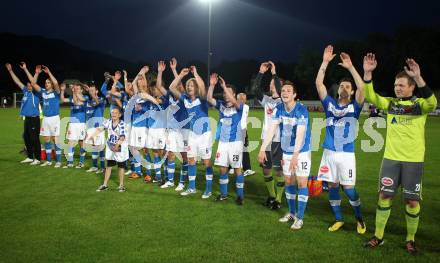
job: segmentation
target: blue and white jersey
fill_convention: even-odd
[[[84,96],[84,98],[86,101],[84,102],[80,105],[75,105],[73,98],[70,98],[71,109],[70,118],[70,123],[86,123],[86,106],[88,98],[89,100],[88,96]]]
[[[169,104],[169,102],[167,96],[162,96],[159,98],[162,102],[158,105],[151,103],[149,105],[149,117],[147,123],[147,127],[151,129],[151,128],[155,129],[160,128],[166,128],[167,126],[167,108]]]
[[[289,113],[285,108],[284,103],[280,104],[276,107],[276,111],[274,116],[272,117],[272,121],[279,124],[280,137],[281,147],[284,154],[293,154],[295,144],[297,129],[298,126],[302,125],[306,127],[306,129],[302,148],[301,148],[300,152],[305,152],[310,151],[311,132],[309,118],[309,113],[306,107],[300,103],[296,102],[295,106]]]
[[[20,116],[31,117],[39,116],[40,113],[39,108],[40,99],[39,94],[35,91],[28,91],[27,87],[25,85],[23,88],[22,86],[23,97],[21,102],[20,115]]]
[[[189,125],[190,130],[196,134],[200,135],[206,132],[210,131],[210,127],[209,123],[208,114],[209,105],[207,100],[205,98],[197,97],[192,101],[188,95],[185,93],[182,94],[180,99],[183,103],[188,113],[189,118],[191,118]]]
[[[125,123],[121,120],[117,124],[113,123],[112,119],[108,119],[103,122],[102,126],[108,131],[108,136],[107,143],[110,147],[111,146],[118,142],[118,140],[122,137],[126,137]]]
[[[133,108],[132,119],[131,121],[132,127],[147,127],[148,118],[149,118],[148,114],[147,110],[148,111],[150,107],[150,102],[140,98],[138,98],[135,103],[134,107]]]
[[[227,142],[243,141],[244,137],[244,133],[242,127],[241,122],[243,111],[244,104],[240,104],[240,108],[238,109],[234,106],[226,106],[225,102],[220,100],[216,100],[215,108],[219,110],[219,118],[218,125],[216,133],[216,141]]]
[[[323,146],[323,148],[334,151],[354,152],[354,141],[356,137],[357,121],[359,118],[363,105],[359,105],[355,100],[351,101],[349,104],[341,106],[331,96],[327,96],[321,101],[326,115],[326,129],[325,140]]]
[[[188,117],[189,117],[188,113],[182,100],[176,100],[170,92],[168,91],[167,95],[166,96],[168,97],[169,105],[167,109],[168,112],[167,117],[168,121],[167,124],[167,128],[174,129],[189,129],[190,126]]]
[[[41,94],[43,102],[43,113],[44,117],[48,117],[57,116],[59,115],[60,103],[60,93],[59,93],[54,90],[50,92],[43,88],[41,88]]]
[[[86,107],[87,127],[90,128],[96,128],[101,126],[103,121],[104,121],[105,99],[102,97],[98,97],[98,102],[97,102],[90,97],[87,101],[86,103]]]

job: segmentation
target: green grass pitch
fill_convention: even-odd
[[[435,165],[440,163],[440,142],[437,136],[440,132],[440,118],[429,117],[426,126],[426,154],[421,219],[416,239],[423,255],[410,257],[404,249],[406,230],[403,202],[400,193],[395,199],[385,235],[386,243],[375,251],[362,248],[363,242],[373,234],[377,196],[378,174],[383,152],[365,153],[360,150],[360,139],[369,139],[361,129],[356,145],[357,167],[357,188],[361,197],[363,214],[367,225],[367,233],[362,236],[356,233],[354,217],[346,197],[342,194],[343,202],[342,206],[346,224],[342,230],[335,233],[328,232],[327,228],[333,219],[326,192],[318,197],[309,199],[304,221],[304,228],[297,232],[291,232],[288,224],[279,223],[278,218],[286,212],[286,203],[278,212],[270,211],[261,205],[268,195],[257,162],[257,150],[251,153],[252,167],[258,173],[245,179],[245,205],[239,208],[231,198],[226,203],[215,203],[212,198],[204,201],[200,197],[204,187],[204,169],[199,165],[197,183],[198,195],[183,198],[172,189],[159,189],[157,185],[146,184],[139,180],[126,182],[127,193],[116,192],[117,180],[115,170],[109,186],[112,190],[102,193],[94,192],[102,182],[102,175],[87,174],[84,169],[58,169],[18,164],[24,157],[18,153],[23,144],[21,136],[23,125],[16,109],[1,109],[0,174],[1,181],[0,200],[0,260],[4,262],[133,262],[295,262],[314,261],[349,262],[390,262],[427,261],[438,262],[440,242],[440,194],[440,175]],[[312,153],[312,173],[316,174],[322,153],[322,149]],[[259,140],[260,129],[248,128],[250,140]],[[218,193],[218,169],[214,168],[214,193]],[[262,117],[262,110],[251,110],[250,116]],[[234,196],[234,178],[230,178],[229,191]],[[62,108],[62,116],[67,116],[68,110]],[[86,168],[91,163],[88,155]],[[211,116],[217,116],[217,112],[211,111]],[[384,135],[385,129],[376,129]],[[311,117],[324,117],[321,113]]]

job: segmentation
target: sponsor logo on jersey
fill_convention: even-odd
[[[382,185],[387,186],[392,186],[394,183],[393,179],[392,179],[389,177],[383,177],[381,180]]]

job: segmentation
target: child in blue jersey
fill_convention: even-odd
[[[266,159],[266,147],[270,144],[275,132],[279,129],[280,135],[281,147],[283,151],[282,164],[283,173],[285,178],[285,191],[289,212],[278,221],[283,222],[294,221],[291,227],[292,230],[298,230],[302,228],[304,215],[308,200],[308,189],[307,184],[311,166],[311,156],[310,145],[311,135],[309,118],[309,114],[306,107],[300,103],[295,101],[296,95],[296,90],[291,82],[286,81],[283,86],[281,92],[281,96],[283,103],[276,107],[271,126],[262,144],[258,157],[260,163],[264,163]],[[298,204],[295,203],[298,198]]]
[[[21,102],[20,115],[24,117],[24,129],[23,136],[27,152],[27,158],[20,163],[29,163],[32,165],[36,165],[40,164],[41,156],[41,147],[38,133],[40,129],[40,121],[39,114],[40,116],[39,105],[40,101],[39,94],[33,89],[32,85],[29,81],[26,86],[22,83],[12,70],[11,64],[7,63],[5,66],[16,85],[20,88],[23,93],[23,97]],[[23,69],[26,67],[24,63],[20,64]]]
[[[82,83],[76,82],[71,86],[72,92],[72,98],[65,98],[65,87],[61,85],[61,94],[60,98],[61,102],[66,103],[70,103],[71,107],[70,119],[67,134],[68,143],[67,164],[62,168],[73,168],[74,149],[75,145],[79,142],[80,148],[80,160],[76,168],[80,168],[84,167],[85,155],[85,150],[83,147],[83,141],[86,136],[86,104],[88,97],[83,95]]]
[[[357,232],[363,235],[366,231],[366,227],[362,217],[360,206],[360,197],[355,189],[356,177],[356,163],[354,151],[354,142],[356,134],[357,123],[363,106],[364,96],[361,88],[364,84],[362,79],[354,67],[349,56],[342,52],[340,56],[342,63],[338,63],[350,72],[354,79],[358,88],[355,95],[355,100],[351,100],[351,97],[354,93],[354,87],[351,80],[346,78],[342,79],[339,84],[337,101],[327,94],[326,86],[323,84],[326,69],[331,60],[337,55],[333,53],[333,47],[329,45],[325,48],[323,56],[323,61],[317,75],[316,82],[316,87],[326,115],[327,122],[325,138],[323,146],[324,150],[318,175],[318,180],[326,181],[330,183],[329,194],[329,199],[331,207],[335,217],[335,222],[327,229],[331,232],[339,230],[344,224],[341,208],[341,198],[339,192],[339,185],[342,185],[345,192],[354,211],[357,222]]]
[[[87,86],[89,96],[86,102],[87,130],[86,132],[87,136],[94,133],[98,127],[102,127],[102,124],[104,120],[105,100],[103,96],[99,92],[94,83],[92,83]],[[86,140],[85,144],[92,146],[92,166],[85,172],[103,173],[105,166],[105,154],[104,150],[105,146],[105,133],[101,133],[90,140]],[[98,169],[98,157],[100,160],[100,169]]]
[[[216,140],[219,142],[214,164],[220,166],[220,195],[215,199],[218,201],[222,201],[228,199],[228,173],[229,167],[232,167],[236,176],[236,191],[237,195],[236,202],[239,206],[243,204],[244,192],[244,177],[241,169],[242,165],[243,145],[243,141],[245,136],[245,132],[242,128],[241,122],[243,114],[244,105],[236,100],[235,95],[235,89],[232,85],[226,84],[223,78],[214,73],[210,77],[210,84],[207,95],[208,102],[216,108],[219,112],[219,117],[216,135]],[[220,78],[220,84],[223,90],[223,95],[224,101],[214,99],[213,96],[214,88]]]
[[[44,144],[46,155],[46,161],[40,166],[50,166],[52,163],[52,142],[56,153],[56,162],[54,167],[57,168],[61,167],[61,149],[59,146],[60,122],[59,112],[60,106],[60,90],[58,82],[50,71],[48,67],[39,65],[37,65],[34,78],[25,66],[24,70],[32,84],[35,91],[39,92],[41,95],[43,103],[43,118],[40,131],[40,135],[43,136],[45,144]],[[41,88],[37,83],[39,75],[43,71],[50,77],[45,80],[45,88]]]
[[[161,90],[162,94],[166,94],[169,102],[169,105],[167,109],[167,139],[166,143],[167,159],[166,171],[167,173],[167,182],[160,187],[162,188],[166,188],[174,186],[174,178],[176,163],[176,156],[180,155],[181,159],[181,167],[179,183],[175,190],[180,191],[184,190],[184,184],[188,166],[187,159],[187,155],[185,149],[187,142],[189,130],[189,120],[187,111],[182,101],[174,97],[172,93],[164,88],[162,84],[162,74],[166,67],[164,61],[159,61],[158,66],[157,87]],[[174,57],[170,62],[170,67],[175,77],[179,76],[176,69],[177,65],[177,60]],[[184,92],[183,84],[180,81],[177,88],[180,92]]]
[[[180,195],[185,196],[196,193],[196,177],[197,169],[196,165],[197,157],[202,159],[206,169],[206,186],[205,191],[203,194],[204,197],[212,195],[212,184],[213,172],[210,158],[212,153],[212,138],[208,116],[208,110],[209,106],[206,97],[206,93],[204,81],[202,79],[198,74],[195,66],[190,66],[194,77],[186,81],[186,93],[181,93],[177,88],[180,81],[191,71],[187,68],[184,68],[178,76],[170,85],[170,90],[176,98],[182,101],[188,113],[190,120],[190,129],[188,137],[188,145],[186,150],[188,159],[188,177],[189,183],[188,188]]]

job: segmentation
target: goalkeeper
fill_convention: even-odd
[[[376,212],[375,235],[364,246],[374,248],[383,244],[384,230],[391,211],[392,199],[396,193],[398,186],[402,185],[402,193],[406,204],[405,208],[407,229],[406,244],[406,251],[411,254],[416,254],[415,237],[419,222],[420,205],[425,149],[425,125],[428,113],[436,108],[437,100],[421,76],[419,65],[412,59],[407,59],[404,70],[396,75],[394,83],[394,91],[397,98],[385,98],[374,92],[372,81],[372,73],[377,66],[377,62],[374,54],[369,53],[364,58],[364,67],[365,97],[367,101],[375,105],[386,113],[387,129],[385,150],[380,172],[380,193]],[[415,97],[416,87],[421,97]]]

